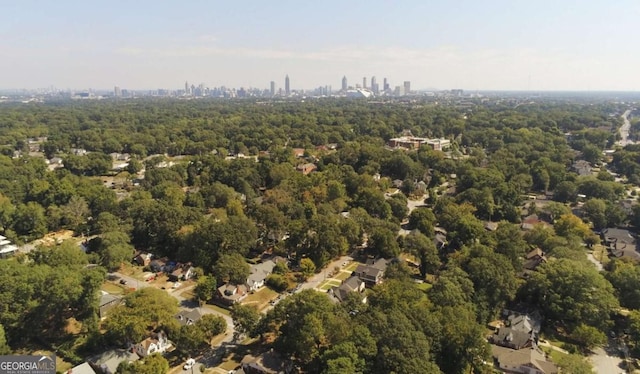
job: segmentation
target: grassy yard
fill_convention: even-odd
[[[337,275],[332,278],[338,280],[343,281],[350,277],[351,276],[351,272],[340,271]]]
[[[610,260],[608,256],[607,248],[600,244],[597,244],[593,246],[593,257],[597,260],[601,262],[603,266],[606,266]]]
[[[205,305],[202,307],[210,309],[225,315],[228,316],[230,316],[230,312],[229,310],[216,305],[209,304]]]
[[[110,294],[119,295],[124,293],[124,289],[120,286],[109,282],[105,282],[102,286],[101,289],[106,292]]]
[[[355,271],[359,264],[361,263],[356,262],[352,262],[343,269],[351,272]]]
[[[326,280],[317,288],[324,291],[328,291],[330,289],[335,286],[336,287],[341,285],[341,282],[338,280],[333,279],[330,279]]]
[[[141,274],[145,273],[141,267],[132,265],[133,264],[124,263],[119,270],[119,272],[125,275],[133,277],[141,281],[145,281]]]
[[[558,351],[549,347],[541,347],[544,352],[550,357],[552,361],[557,363],[562,357],[566,356],[566,354]]]
[[[267,306],[270,301],[276,298],[280,294],[266,287],[264,287],[259,290],[253,293],[248,295],[242,302],[242,304],[249,305],[254,305],[260,310]]]
[[[421,283],[417,283],[416,286],[419,289],[426,292],[427,291],[432,287],[432,284],[425,282]]]

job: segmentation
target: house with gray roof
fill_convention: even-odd
[[[635,237],[628,229],[608,228],[602,231],[603,240],[609,251],[612,256],[618,258],[624,257],[636,261],[640,261],[640,254],[638,251],[638,245]]]
[[[250,270],[250,274],[247,279],[246,284],[249,291],[255,291],[259,289],[264,286],[266,278],[272,273],[276,263],[270,259],[265,261],[254,265],[251,265]]]
[[[118,365],[123,362],[133,362],[138,360],[141,358],[137,354],[124,349],[112,349],[92,357],[88,361],[95,371],[104,374],[115,374],[117,370]]]
[[[536,346],[529,347],[516,350],[494,345],[492,347],[492,354],[495,364],[502,372],[522,374],[559,374],[559,368],[552,362],[548,360],[544,352]]]
[[[344,301],[349,294],[353,293],[357,293],[362,295],[362,302],[366,303],[365,287],[365,283],[358,276],[352,276],[345,280],[340,286],[334,287],[329,290],[329,294],[334,297],[336,301],[340,302]]]
[[[359,265],[354,272],[353,275],[356,276],[365,283],[366,286],[371,287],[381,283],[388,264],[387,260],[381,258],[377,259],[369,259],[365,265]]]
[[[176,317],[181,325],[191,325],[195,323],[201,319],[203,315],[199,307],[194,309],[182,310],[176,315]]]

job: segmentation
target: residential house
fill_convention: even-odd
[[[65,372],[65,374],[97,374],[96,371],[92,368],[90,364],[86,362],[83,363],[70,369]]]
[[[137,344],[133,347],[133,351],[137,353],[141,357],[146,357],[152,354],[157,353],[163,354],[172,347],[172,343],[168,340],[166,336],[163,332],[159,332],[159,333],[147,338]]]
[[[572,165],[572,170],[576,172],[579,176],[588,176],[592,175],[592,167],[590,163],[588,161],[584,160],[576,160]]]
[[[640,261],[640,254],[638,251],[638,244],[633,234],[628,229],[608,228],[602,231],[603,241],[608,248],[611,255],[618,258],[627,258],[636,261]]]
[[[174,268],[172,272],[168,274],[168,279],[174,282],[191,279],[195,276],[194,268],[191,263],[186,263],[184,264],[179,264]]]
[[[334,297],[334,299],[340,302],[344,301],[349,294],[354,293],[358,293],[362,295],[362,302],[366,304],[366,295],[364,295],[365,289],[365,283],[358,276],[352,276],[345,280],[340,286],[334,287],[329,290],[329,294]]]
[[[552,226],[546,222],[540,219],[538,215],[537,214],[534,214],[527,216],[522,220],[521,229],[527,231],[531,230],[537,225],[542,225],[548,227]]]
[[[246,285],[247,285],[249,291],[255,291],[259,289],[265,285],[265,281],[267,277],[271,274],[276,264],[273,260],[267,260],[258,264],[251,265],[250,270],[250,274],[247,279]]]
[[[18,251],[18,247],[15,245],[11,244],[11,241],[7,240],[4,236],[0,235],[0,259],[3,258],[7,258],[12,256]]]
[[[149,267],[151,271],[156,273],[165,272],[169,268],[168,263],[168,259],[166,258],[162,258],[160,259],[154,259],[149,263]]]
[[[293,153],[294,157],[299,158],[303,157],[305,152],[305,149],[303,148],[293,148]]]
[[[517,350],[528,347],[530,347],[535,343],[534,341],[533,334],[525,332],[509,327],[500,327],[494,334],[490,336],[489,341],[493,344]]]
[[[296,167],[297,171],[301,172],[303,175],[307,175],[312,172],[316,170],[317,170],[317,166],[315,164],[311,163],[304,163],[306,164],[301,164]]]
[[[183,310],[178,313],[176,317],[181,325],[191,325],[195,323],[201,319],[203,315],[199,307],[194,309]]]
[[[235,285],[228,283],[218,288],[217,296],[217,300],[226,305],[232,305],[241,301],[248,295],[248,291],[246,285]]]
[[[365,265],[360,264],[352,274],[357,277],[364,282],[366,286],[371,287],[378,284],[382,283],[382,281],[388,262],[387,260],[381,258],[376,260],[372,259],[368,260]]]
[[[508,348],[492,345],[492,356],[497,367],[505,373],[530,374],[559,374],[559,369],[553,362],[548,361],[543,351],[536,346],[529,347],[522,349],[516,350]]]
[[[140,266],[149,266],[152,260],[153,255],[149,253],[141,252],[140,252],[133,258],[133,262]]]
[[[524,274],[526,276],[536,269],[540,264],[548,262],[544,252],[539,248],[535,248],[526,254],[523,264]]]
[[[103,291],[100,297],[99,306],[99,316],[101,319],[105,318],[109,310],[117,306],[122,304],[123,300],[122,298],[118,296],[112,295]]]
[[[293,363],[284,361],[278,354],[272,350],[256,356],[246,355],[241,362],[241,370],[247,374],[286,374],[295,372],[294,371]]]
[[[435,234],[434,239],[434,243],[437,249],[440,250],[444,248],[446,246],[447,242],[446,238],[447,234],[447,231],[443,228],[439,227],[435,227],[434,230]]]
[[[115,374],[120,363],[125,362],[133,362],[138,360],[141,358],[136,353],[123,349],[112,349],[104,352],[98,355],[92,357],[87,361],[96,372],[104,374]]]

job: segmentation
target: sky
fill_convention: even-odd
[[[296,0],[247,1],[143,0],[80,1],[62,0],[0,0],[0,89],[38,88],[55,87],[59,89],[113,89],[114,85],[126,89],[180,89],[186,81],[195,85],[268,88],[270,81],[275,81],[277,89],[284,87],[284,76],[289,74],[292,89],[309,89],[326,85],[339,90],[344,75],[352,86],[375,75],[379,83],[386,77],[393,88],[409,80],[413,89],[519,90],[640,91],[640,50],[637,39],[640,34],[640,0],[482,0],[386,0],[326,0],[318,1]]]

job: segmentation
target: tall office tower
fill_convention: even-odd
[[[390,88],[387,78],[384,78],[383,83],[383,89],[384,91],[388,91]]]
[[[371,79],[371,89],[374,93],[374,94],[378,95],[379,94],[379,90],[376,78],[374,75]]]
[[[188,95],[190,94],[190,87],[187,80],[186,82],[185,80],[185,94]]]
[[[115,86],[114,89],[114,96],[117,97],[122,97],[122,93],[120,88],[119,86]]]
[[[367,88],[367,81],[366,77],[363,77],[363,84],[362,88],[365,89]]]
[[[405,95],[409,95],[411,91],[410,88],[410,81],[404,81],[404,93]]]
[[[285,95],[288,96],[290,95],[290,79],[288,75],[286,75],[285,80]]]
[[[270,83],[270,94],[271,96],[275,96],[275,83],[276,82],[272,81]]]
[[[342,91],[346,91],[348,88],[348,84],[346,76],[343,76],[342,81]]]

